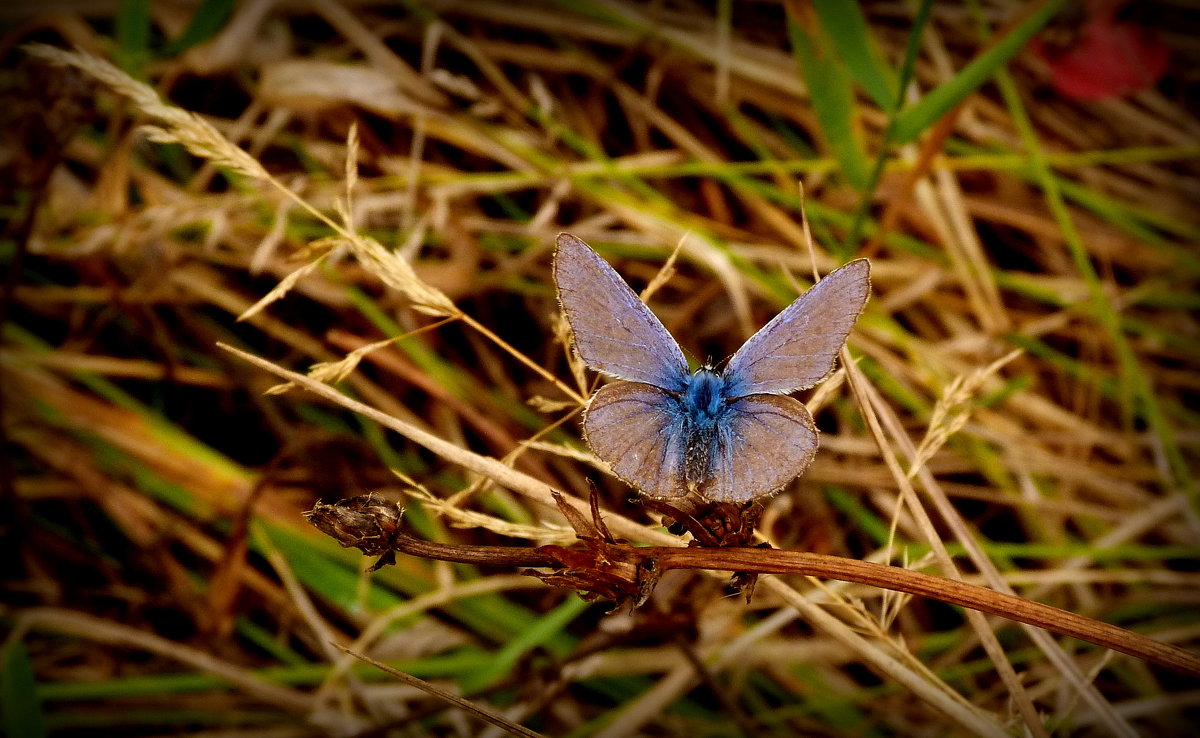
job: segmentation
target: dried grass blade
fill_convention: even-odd
[[[343,652],[377,668],[407,684],[454,705],[486,722],[501,728],[512,735],[528,738],[542,738],[540,734],[484,709],[467,700],[416,677],[398,670],[364,655],[354,652],[347,648],[336,646]]]
[[[1022,625],[1023,629],[1063,675],[1099,713],[1106,716],[1106,724],[1124,738],[1134,738],[1136,732],[1115,711],[1112,706],[1080,671],[1078,667],[1046,632],[1033,626]],[[989,587],[1006,594],[1014,594],[982,549],[927,467],[921,467],[917,475],[939,514],[965,549],[974,566],[984,575]],[[860,381],[854,388],[865,416],[876,419],[868,425],[877,426],[880,419],[899,447],[901,454],[909,459],[915,458],[916,450],[904,430],[901,421],[867,381]],[[892,473],[911,503],[914,511],[920,513],[927,526],[931,528],[931,522],[918,502],[908,476],[899,473],[898,466]],[[969,609],[967,613],[985,647],[990,640],[998,648],[994,635],[984,621],[979,625]],[[882,428],[872,427],[872,433],[876,436],[890,467],[896,466],[893,449],[885,444]],[[940,539],[934,533],[930,539],[943,567],[949,558]],[[1020,695],[1025,691],[1013,672],[1006,683]],[[1001,650],[997,665],[1003,675],[1012,668]],[[1022,713],[1028,723],[1031,718],[1041,724],[1030,704]],[[956,572],[949,577],[962,580],[951,561],[948,571]]]
[[[877,444],[888,468],[901,490],[901,498],[913,513],[924,537],[930,545],[941,572],[946,578],[962,581],[961,573],[951,558],[911,483],[900,467],[896,454],[888,442],[876,413],[877,406],[884,406],[884,412],[888,411],[884,403],[871,402],[876,396],[862,372],[853,361],[848,349],[843,347],[841,354],[842,363],[846,368],[848,379],[868,427]],[[972,628],[1022,714],[1026,728],[1035,736],[1049,736],[1037,711],[998,640],[982,613],[968,608],[965,613]]]

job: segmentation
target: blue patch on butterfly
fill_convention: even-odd
[[[712,501],[745,502],[777,490],[807,469],[817,448],[817,430],[805,405],[787,394],[816,385],[832,372],[834,361],[865,304],[870,290],[870,266],[866,259],[855,260],[829,274],[749,338],[720,371],[708,366],[690,372],[682,350],[660,321],[621,278],[597,253],[575,236],[559,234],[554,262],[554,274],[562,307],[570,325],[576,350],[588,368],[621,380],[601,387],[591,398],[583,418],[584,435],[593,452],[623,481],[654,498],[678,498],[694,492]]]

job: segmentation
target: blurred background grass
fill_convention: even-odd
[[[242,4],[214,1],[5,7],[3,398],[3,717],[9,735],[478,735],[484,727],[447,705],[343,656],[329,642],[348,644],[549,735],[930,735],[1021,732],[1013,697],[958,609],[863,588],[795,581],[795,587],[974,718],[953,718],[763,590],[749,607],[701,575],[669,577],[638,614],[616,613],[515,573],[403,558],[380,572],[304,524],[302,510],[371,490],[404,502],[412,529],[433,541],[519,545],[565,540],[560,515],[302,391],[264,397],[273,380],[215,348],[222,341],[301,371],[385,338],[338,386],[361,401],[583,498],[594,481],[607,510],[654,526],[627,489],[582,460],[575,404],[530,363],[572,385],[548,265],[554,234],[565,229],[590,242],[640,290],[683,238],[677,271],[650,303],[694,358],[725,357],[809,283],[797,181],[803,181],[822,272],[856,255],[872,258],[874,295],[849,345],[910,441],[930,451],[925,465],[991,561],[1018,593],[1188,647],[1200,640],[1197,531],[1198,223],[1197,19],[1185,3],[1091,3],[517,2]],[[899,485],[838,374],[811,402],[823,437],[816,463],[766,506],[761,530],[775,546],[925,566],[929,543],[899,501]],[[1072,640],[1059,644],[1095,686],[1089,697],[1017,627],[997,619],[991,625],[1051,734],[1185,735],[1195,723],[1200,684]],[[19,46],[35,40],[105,57],[254,156],[281,186],[411,261],[417,280],[450,298],[469,320],[439,321],[331,236],[331,228],[273,186],[143,134],[147,111],[111,80],[32,63]],[[291,290],[248,319],[236,318],[301,268]],[[1021,353],[992,374],[956,384],[1016,348]],[[358,132],[357,173],[347,178],[350,130]],[[935,517],[952,554],[963,549]],[[526,357],[522,363],[473,321]]]

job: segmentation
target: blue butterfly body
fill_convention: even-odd
[[[827,276],[750,338],[719,372],[708,366],[690,372],[681,349],[649,309],[607,263],[578,238],[561,233],[555,258],[555,277],[562,307],[572,329],[576,351],[590,368],[621,380],[601,387],[591,399],[584,417],[584,433],[591,448],[620,478],[651,497],[674,498],[694,492],[715,501],[747,501],[779,489],[809,466],[817,446],[817,433],[806,406],[786,394],[815,385],[832,371],[833,362],[863,307],[869,291],[869,263],[865,260],[854,261]]]

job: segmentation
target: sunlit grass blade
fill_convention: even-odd
[[[851,78],[846,66],[834,51],[830,40],[822,28],[811,34],[790,13],[787,21],[792,50],[810,95],[813,107],[821,123],[822,133],[840,166],[840,172],[853,187],[860,190],[867,186],[869,179],[869,165],[864,153],[856,119],[855,100]]]
[[[822,29],[829,37],[853,79],[860,84],[880,109],[887,111],[893,109],[898,94],[894,75],[881,61],[875,50],[865,18],[858,3],[841,0],[815,0],[814,6],[820,18]]]

